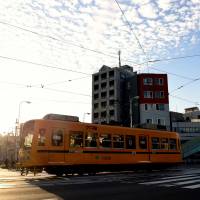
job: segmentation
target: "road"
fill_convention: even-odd
[[[3,200],[58,200],[64,199],[71,200],[87,199],[98,200],[130,200],[137,199],[144,200],[148,199],[157,200],[175,200],[179,199],[186,200],[194,199],[194,197],[200,196],[200,166],[183,166],[181,167],[163,171],[157,171],[147,172],[143,171],[135,172],[107,173],[103,173],[92,176],[78,176],[58,177],[49,175],[45,173],[38,174],[36,177],[31,174],[27,176],[20,176],[20,173],[15,171],[9,171],[4,169],[0,169],[0,199]]]

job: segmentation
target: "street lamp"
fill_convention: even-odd
[[[21,107],[23,103],[31,104],[30,103],[32,102],[28,101],[22,101],[19,103],[18,112],[18,117],[16,121],[15,137],[15,159],[17,162],[18,158],[18,157],[17,153],[18,155],[17,151],[18,152],[17,148],[18,150],[17,140],[17,136],[21,135],[20,134],[20,121]]]
[[[85,115],[90,115],[89,111],[88,113],[87,111],[85,114],[84,112],[83,119],[83,123],[85,119]]]
[[[130,119],[130,126],[132,129],[133,125],[133,101],[139,99],[139,96],[133,96],[135,97],[130,97],[130,103],[129,101],[130,105],[129,108],[130,110],[129,109]]]
[[[18,114],[18,120],[17,118],[18,127],[19,129],[20,123],[20,119],[21,109],[21,105],[24,103],[30,104],[32,102],[28,101],[22,101],[19,103]]]

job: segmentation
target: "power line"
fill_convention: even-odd
[[[175,57],[171,58],[163,59],[149,60],[150,63],[160,62],[165,61],[175,60],[180,59],[190,58],[195,57],[200,57],[200,54],[195,54],[197,55],[191,55],[185,56]]]
[[[39,66],[42,67],[54,69],[58,70],[67,71],[75,73],[83,74],[88,75],[92,75],[92,74],[87,73],[73,70],[65,68],[57,67],[45,64],[38,63],[31,61],[20,59],[11,57],[5,56],[0,55],[0,59],[1,58],[5,59],[19,62],[26,63]]]
[[[60,42],[65,43],[69,45],[77,47],[81,49],[82,49],[95,53],[106,56],[113,58],[118,58],[117,56],[109,54],[93,49],[88,48],[83,46],[84,45],[79,45],[68,41],[59,39],[55,37],[45,34],[42,34],[35,31],[29,30],[29,29],[18,26],[5,22],[0,21],[0,24],[6,25],[16,29],[18,29],[34,34],[38,36],[44,37]],[[133,64],[134,65],[141,65],[130,60],[122,59],[125,61]]]
[[[165,71],[165,70],[158,69],[154,67],[149,66],[148,68],[154,69],[154,70],[162,72],[173,75],[174,76],[182,78],[188,80],[195,80],[193,78],[184,76],[174,73]]]
[[[82,74],[91,75],[83,72],[79,72],[77,71],[64,68],[56,67],[44,64],[36,63],[33,62],[20,59],[3,56],[0,55],[0,58],[8,59],[13,60],[20,62],[23,62],[40,66],[56,69],[69,71]],[[68,41],[64,41],[48,35],[41,34],[37,32],[24,28],[8,23],[0,21],[0,23],[11,27],[35,34],[39,36],[46,37],[56,41],[68,43]],[[159,59],[147,61],[152,63],[155,62],[168,61],[177,59],[181,59],[195,57],[200,56],[200,55],[196,54],[198,55],[191,55],[187,56],[177,57],[166,59]],[[193,78],[188,78],[190,77],[183,76],[173,73],[168,72],[163,70],[158,69],[154,67],[148,66],[148,68],[152,68],[152,69],[166,73],[189,80],[193,80]],[[97,53],[103,54],[107,56],[109,56],[113,58],[119,58],[117,57],[112,55],[106,54],[102,52],[84,47],[79,45],[73,44],[70,43],[70,44],[80,48],[84,48],[86,50],[91,51]],[[133,64],[133,65],[137,65],[140,66],[145,64],[147,62],[141,63],[136,63],[130,60],[121,59],[123,60]],[[117,1],[116,3],[118,3]]]
[[[194,82],[199,81],[200,80],[200,76],[199,78],[193,79],[193,80],[186,83],[178,87],[170,92],[170,95],[173,91],[174,92],[181,89],[186,86],[193,83]]]
[[[85,79],[86,78],[91,77],[92,76],[90,75],[82,77],[71,79],[67,79],[69,80],[55,82],[43,84],[37,84],[32,86],[39,86],[43,87],[49,85],[47,86],[51,85],[55,85],[60,84],[67,83],[77,80]]]
[[[170,94],[168,95],[174,98],[176,98],[183,101],[194,104],[199,104],[199,102],[195,102],[188,99],[176,96]]]
[[[142,46],[137,36],[133,30],[131,25],[128,20],[125,14],[117,0],[114,0],[119,8],[121,12],[124,17],[124,18],[126,21],[126,22],[128,25],[136,40],[143,53],[146,57],[147,58],[147,62],[148,64],[148,60],[147,55]]]
[[[71,92],[73,91],[60,90],[52,88],[49,88],[44,85],[39,85],[41,86],[37,85],[25,84],[16,83],[12,82],[14,83],[9,82],[5,82],[1,81],[0,83],[13,85],[20,86],[26,88],[34,88],[46,90],[51,91],[57,92],[68,93],[70,94],[82,96],[91,97],[91,95],[81,93]]]

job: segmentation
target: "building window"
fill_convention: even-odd
[[[79,131],[70,131],[70,147],[83,147],[83,132]]]
[[[110,116],[114,116],[114,110],[110,110],[109,112]]]
[[[106,107],[107,102],[105,101],[103,102],[101,102],[101,107],[104,108]]]
[[[45,129],[39,129],[38,140],[38,146],[45,146],[46,137],[45,134]]]
[[[112,87],[114,86],[114,80],[110,81],[109,82],[109,86]]]
[[[155,84],[158,85],[163,85],[164,83],[164,79],[162,78],[155,78]]]
[[[97,75],[94,76],[94,81],[98,81],[99,80],[99,76]]]
[[[143,81],[144,85],[152,85],[153,83],[153,79],[151,78],[144,78]]]
[[[101,94],[101,98],[106,98],[107,93],[106,92],[102,92]]]
[[[135,136],[129,135],[127,135],[126,138],[126,149],[135,149],[136,147],[136,143]]]
[[[124,148],[124,136],[122,135],[113,135],[113,148]]]
[[[153,92],[151,91],[144,91],[144,98],[153,98]]]
[[[155,94],[155,98],[164,98],[164,91],[156,91]]]
[[[152,124],[153,122],[153,120],[151,119],[146,119],[146,123],[148,124]]]
[[[97,104],[99,103],[95,103],[94,105],[94,109],[97,109],[99,105]]]
[[[98,118],[99,114],[100,113],[94,113],[94,118]]]
[[[62,129],[56,128],[58,129],[54,129],[52,133],[52,146],[63,146],[63,140],[64,130]]]
[[[98,90],[99,89],[99,85],[94,85],[94,90]]]
[[[107,78],[107,74],[106,73],[102,73],[104,74],[101,74],[101,79],[103,80]]]
[[[165,125],[165,120],[163,119],[158,118],[157,120],[157,124],[160,125]]]
[[[149,110],[153,110],[153,104],[144,104],[144,108],[146,111]]]
[[[110,90],[109,93],[110,96],[114,96],[114,90]]]
[[[103,83],[101,83],[101,89],[106,89],[107,83],[105,82]]]
[[[114,77],[114,71],[109,71],[109,76],[110,78]]]
[[[106,117],[106,111],[102,112],[101,113],[101,117]]]
[[[115,101],[114,100],[110,100],[109,103],[110,106],[113,106]]]
[[[99,98],[99,94],[94,94],[94,98],[95,100]]]
[[[164,104],[156,104],[156,110],[163,111],[165,110]]]

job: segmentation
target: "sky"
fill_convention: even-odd
[[[199,106],[200,100],[200,23],[200,0],[44,0],[8,0],[0,2],[0,88],[1,92],[0,105],[0,133],[14,131],[16,119],[22,122],[32,119],[40,118],[49,113],[54,113],[78,116],[80,121],[91,122],[91,115],[86,113],[91,113],[92,74],[96,72],[104,65],[118,67],[118,53],[120,49],[122,64],[129,64],[139,73],[168,73],[170,111],[184,112],[184,108]],[[25,101],[31,101],[30,105]]]

